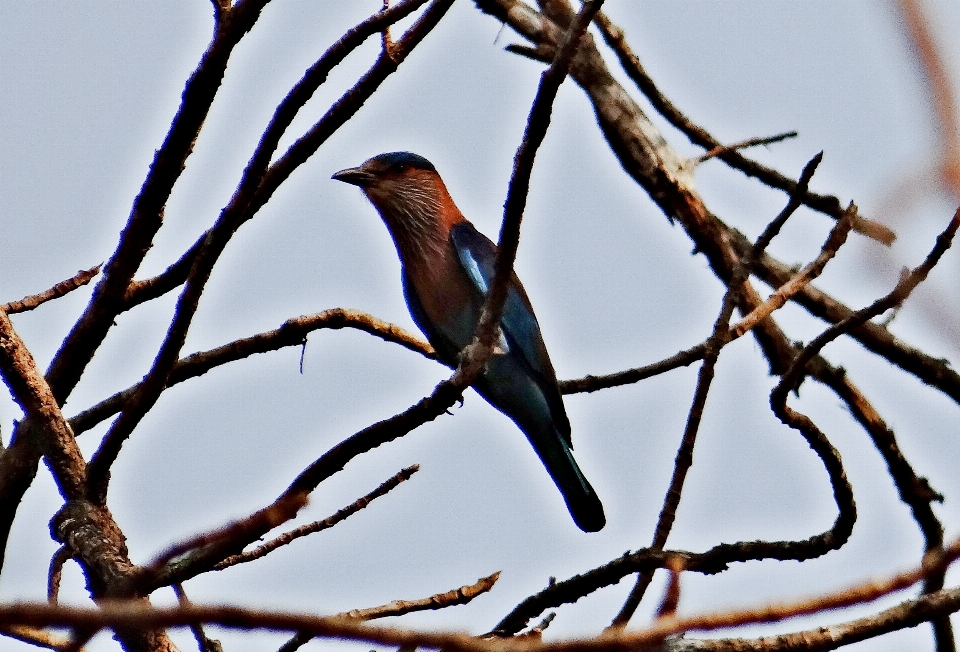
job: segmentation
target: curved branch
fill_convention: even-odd
[[[356,310],[338,308],[287,320],[277,329],[234,341],[211,350],[194,353],[179,360],[171,371],[167,383],[168,387],[204,374],[216,367],[248,357],[255,354],[278,350],[285,347],[305,345],[307,334],[320,329],[355,328],[433,359],[435,355],[429,344],[398,326]],[[72,417],[69,422],[77,436],[118,412],[140,391],[140,383],[109,397]]]

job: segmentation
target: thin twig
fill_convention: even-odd
[[[776,310],[782,307],[798,292],[820,275],[828,262],[833,258],[844,243],[857,215],[857,207],[852,202],[839,221],[835,224],[817,257],[787,282],[775,290],[765,302],[757,307],[731,328],[731,337],[739,338]]]
[[[147,574],[156,575],[168,564],[175,565],[179,562],[183,564],[180,559],[205,548],[219,547],[217,548],[243,547],[251,532],[268,531],[294,518],[299,511],[307,502],[307,495],[301,492],[288,495],[248,517],[211,532],[202,534],[170,547],[159,555],[144,569]]]
[[[398,600],[376,607],[364,609],[357,609],[342,613],[337,616],[365,621],[387,617],[401,616],[409,613],[427,610],[437,610],[452,606],[467,604],[479,595],[491,591],[500,576],[500,571],[479,579],[476,583],[424,598],[413,600]]]
[[[0,306],[8,315],[32,310],[46,302],[57,299],[87,284],[100,272],[101,264],[87,270],[81,270],[73,277],[58,283],[46,291],[26,297],[20,300],[7,303]]]
[[[440,416],[460,398],[472,379],[458,370],[450,379],[439,383],[431,394],[406,410],[390,418],[367,427],[344,440],[329,450],[303,470],[273,505],[278,505],[293,496],[309,494],[323,481],[342,470],[351,460],[375,448],[405,435],[421,425]],[[244,532],[243,536],[194,549],[189,555],[177,560],[177,564],[169,564],[152,576],[143,589],[147,593],[150,586],[164,586],[177,581],[182,582],[208,570],[224,559],[237,553],[272,529],[268,523],[261,523]]]
[[[479,348],[474,351],[471,345],[464,353],[465,358],[474,358],[473,363],[482,365],[490,354],[498,332],[498,326],[504,307],[519,243],[520,227],[526,203],[533,166],[537,151],[545,138],[550,123],[553,103],[561,85],[567,75],[582,38],[596,13],[603,4],[603,0],[588,0],[572,22],[549,68],[542,73],[539,86],[530,110],[522,141],[517,151],[504,205],[504,214],[499,236],[494,267],[494,276],[484,302],[482,312],[475,334]]]
[[[231,556],[213,566],[213,570],[222,570],[238,564],[250,562],[263,557],[279,547],[286,545],[299,538],[331,528],[347,518],[368,506],[372,501],[387,494],[419,470],[419,465],[413,465],[402,470],[384,482],[374,490],[360,498],[355,502],[323,520],[316,521],[299,527],[285,533],[261,545],[254,549]]]
[[[62,545],[52,557],[49,566],[47,588],[47,599],[52,604],[57,604],[62,573],[62,569],[65,562],[73,557],[73,553],[68,546]]]
[[[693,165],[698,165],[723,153],[749,148],[757,146],[773,144],[788,139],[796,138],[798,134],[795,130],[768,137],[759,137],[748,139],[731,144],[717,146],[692,160]]]
[[[562,394],[571,394],[583,392],[592,392],[623,385],[636,383],[642,380],[682,367],[687,366],[703,358],[708,348],[706,341],[658,362],[645,366],[601,376],[589,375],[579,379],[560,381],[559,386]]]
[[[299,649],[304,645],[312,640],[314,636],[310,634],[306,634],[298,632],[278,649],[278,652],[294,652]]]
[[[935,245],[922,264],[903,277],[892,291],[869,306],[857,312],[827,329],[807,345],[797,357],[775,390],[777,396],[784,396],[795,387],[803,374],[806,364],[828,344],[850,330],[881,314],[891,308],[901,304],[926,277],[950,246],[955,235],[960,226],[960,209],[958,209],[948,225],[938,237]]]
[[[867,349],[940,391],[960,404],[960,375],[950,367],[949,361],[933,357],[899,339],[884,327],[874,322],[867,322],[850,330],[848,334]],[[805,308],[811,315],[832,323],[837,323],[853,314],[853,310],[810,284],[803,287],[792,298],[793,302]],[[789,282],[797,271],[765,254],[753,266],[753,273],[770,287],[777,288]],[[729,227],[725,227],[724,234],[742,256],[752,245],[744,236]]]
[[[735,295],[739,286],[747,279],[748,271],[742,267],[735,275],[724,297],[721,310],[715,322],[711,337],[707,340],[706,351],[698,375],[697,383],[681,441],[676,453],[673,472],[659,515],[650,549],[656,551],[663,550],[673,526],[679,505],[686,476],[693,463],[693,453],[709,390],[714,377],[715,368],[721,349],[729,341],[728,334],[729,323],[736,305]],[[611,624],[611,628],[621,628],[626,626],[636,610],[653,577],[653,571],[639,574],[631,592]]]
[[[211,639],[206,636],[202,623],[192,623],[190,627],[198,646],[200,652],[223,652],[221,643],[217,640]],[[191,602],[186,595],[181,584],[174,584],[172,587],[180,605],[183,606],[190,606]]]
[[[802,204],[802,197],[807,191],[811,180],[823,158],[823,151],[817,154],[804,166],[794,192],[790,193],[786,206],[768,225],[754,243],[747,261],[747,273],[751,273],[753,264],[766,250],[774,238],[779,234],[786,222]]]
[[[683,570],[683,559],[679,557],[674,557],[669,560],[667,566],[669,573],[669,577],[667,586],[660,604],[655,612],[655,618],[659,619],[675,617],[676,612],[679,604],[681,591],[680,586],[680,577]]]

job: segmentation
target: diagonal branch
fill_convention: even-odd
[[[8,315],[32,310],[46,302],[57,299],[87,284],[99,273],[101,266],[99,265],[87,270],[81,270],[73,277],[58,283],[46,291],[4,304],[0,306]]]
[[[229,557],[213,566],[213,570],[221,571],[232,566],[253,561],[262,558],[274,550],[290,543],[299,538],[331,528],[356,513],[365,508],[374,500],[385,495],[407,480],[420,469],[417,464],[402,470],[384,482],[377,488],[327,518],[304,525],[289,531],[253,549]]]
[[[775,311],[785,305],[794,295],[820,275],[827,264],[836,254],[839,249],[846,241],[847,236],[857,216],[857,208],[852,202],[838,222],[831,230],[818,256],[788,281],[776,289],[764,303],[758,306],[731,328],[731,337],[739,338]],[[754,260],[758,257],[753,255]]]
[[[594,17],[602,5],[603,0],[589,0],[583,4],[582,9],[572,22],[548,69],[542,74],[539,87],[529,114],[522,142],[515,156],[513,169],[504,206],[504,215],[500,231],[494,268],[494,276],[490,290],[485,299],[482,313],[477,327],[476,338],[488,355],[498,334],[498,325],[503,311],[519,243],[520,225],[526,203],[533,166],[537,151],[544,140],[551,118],[553,104],[562,83],[567,75],[582,38]]]
[[[268,0],[246,0],[226,12],[225,19],[217,22],[213,39],[185,86],[180,107],[160,148],[156,152],[148,174],[134,203],[116,250],[108,261],[87,308],[55,356],[47,372],[48,381],[58,401],[64,403],[113,324],[114,318],[123,311],[125,303],[123,299],[129,284],[151,246],[154,237],[162,224],[163,211],[173,187],[181,174],[222,81],[228,61],[235,47],[255,23]]]
[[[162,345],[134,400],[128,403],[111,425],[90,463],[87,493],[94,502],[104,505],[109,481],[109,471],[125,441],[156,402],[166,386],[169,375],[178,358],[212,270],[233,234],[242,223],[251,218],[270,196],[260,192],[264,185],[277,184],[282,180],[274,172],[283,161],[279,161],[261,175],[261,167],[266,165],[270,144],[262,142],[252,158],[234,195],[204,239],[204,243],[196,257],[177,303],[174,316]],[[452,0],[435,1],[414,24],[396,45],[391,57],[382,55],[366,75],[332,107],[320,124],[334,123],[337,128],[357,111],[365,100],[371,96],[409,53],[440,20]],[[313,139],[305,152],[304,160],[315,152],[324,139]],[[288,174],[303,161],[284,167]],[[338,119],[327,120],[333,111]],[[291,149],[305,142],[302,137]]]
[[[657,111],[676,128],[686,135],[691,142],[710,151],[717,151],[716,156],[733,168],[759,180],[763,183],[792,195],[796,193],[797,182],[774,170],[745,157],[735,149],[727,148],[702,127],[693,122],[662,93],[647,73],[627,42],[623,30],[611,22],[606,16],[601,14],[597,18],[596,23],[606,43],[617,55],[623,69]],[[811,208],[839,220],[844,212],[838,198],[806,191],[803,196],[803,203]],[[854,225],[855,230],[889,246],[897,236],[884,225],[859,217]]]

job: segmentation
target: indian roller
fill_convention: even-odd
[[[435,350],[440,361],[455,369],[460,351],[472,341],[488,289],[493,280],[496,245],[473,226],[458,209],[434,166],[426,159],[410,152],[393,152],[375,156],[358,167],[341,170],[331,178],[360,187],[382,217],[392,237],[401,262],[403,291],[410,313]],[[517,276],[513,274],[500,324],[501,334],[499,345],[472,386],[484,399],[513,420],[524,433],[560,491],[577,526],[588,533],[601,530],[606,525],[602,504],[572,456],[571,428],[553,369],[532,306]]]

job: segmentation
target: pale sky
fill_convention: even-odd
[[[546,586],[649,544],[692,396],[696,366],[635,385],[565,398],[577,459],[604,502],[608,525],[598,535],[579,532],[521,432],[471,390],[462,408],[356,460],[315,492],[297,524],[328,516],[411,463],[422,468],[409,482],[334,529],[300,541],[258,562],[189,581],[185,588],[191,600],[327,613],[428,596],[503,570],[496,589],[468,606],[404,617],[395,624],[487,631],[521,599]],[[793,177],[821,149],[826,154],[812,185],[897,229],[899,240],[891,250],[854,236],[817,285],[858,308],[893,288],[903,265],[918,265],[956,206],[934,179],[937,138],[928,95],[891,2],[645,2],[609,0],[606,8],[667,96],[725,143],[797,129],[799,138],[749,153]],[[416,332],[402,299],[397,258],[385,227],[359,190],[331,180],[329,175],[383,151],[411,150],[433,161],[464,214],[495,240],[513,158],[543,66],[502,50],[521,38],[461,1],[391,79],[239,232],[213,273],[184,354],[277,327],[287,318],[335,307],[357,308]],[[152,157],[180,101],[183,84],[211,36],[211,3],[195,0],[170,3],[5,3],[0,6],[0,133],[1,303],[32,294],[109,258]],[[409,407],[450,374],[446,368],[365,334],[346,330],[313,333],[299,373],[300,350],[292,348],[231,364],[167,391],[124,448],[114,468],[110,504],[136,562],[145,563],[170,544],[266,506],[312,460],[355,431]],[[603,139],[583,92],[567,80],[534,170],[516,269],[529,292],[560,379],[606,373],[654,362],[705,339],[719,309],[721,287],[680,227],[673,226],[622,170]],[[772,379],[754,341],[745,337],[722,354],[670,547],[695,551],[738,540],[804,538],[828,528],[836,515],[826,474],[799,436],[780,424],[767,407]],[[139,277],[162,271],[218,217],[279,98],[341,33],[380,7],[381,2],[276,0],[237,49],[226,80],[166,210],[166,221]],[[822,592],[914,565],[923,551],[920,536],[869,441],[834,395],[809,381],[793,403],[821,425],[843,456],[861,515],[848,546],[816,561],[740,563],[719,576],[684,575],[681,609],[686,613]],[[958,405],[848,340],[830,345],[824,355],[847,370],[895,430],[908,459],[948,500],[937,508],[949,537],[960,532]],[[175,293],[122,316],[64,409],[68,417],[144,376],[167,326]],[[0,600],[43,599],[48,561],[56,549],[46,525],[62,501],[43,467],[16,520],[0,582]],[[954,250],[893,324],[894,333],[929,353],[956,361],[957,254]],[[754,238],[786,199],[714,160],[697,169],[696,185],[714,214]],[[13,321],[44,369],[90,296],[89,287]],[[559,610],[548,637],[596,633],[612,619],[633,583],[630,579]],[[281,149],[308,127],[373,61],[380,43],[375,37],[343,64],[297,119]],[[801,209],[769,251],[790,265],[815,257],[833,220]],[[940,0],[926,3],[960,89],[960,7]],[[849,648],[859,651],[930,648],[926,625]],[[211,632],[231,652],[276,649],[286,637]],[[793,306],[777,317],[791,338],[808,341],[824,327]],[[80,571],[67,564],[61,600],[89,605]],[[755,631],[790,631],[874,612],[875,606]],[[6,443],[19,410],[5,392],[0,398],[0,431]],[[659,575],[632,624],[645,623],[662,590]],[[701,153],[657,118],[671,144],[688,157]],[[103,425],[79,438],[86,456],[94,451]],[[103,634],[89,645],[91,652],[119,649]],[[640,97],[606,51],[607,62],[634,97]],[[196,649],[188,632],[173,633],[182,650]],[[153,603],[170,604],[173,592],[159,591]],[[36,649],[4,639],[3,650]]]

